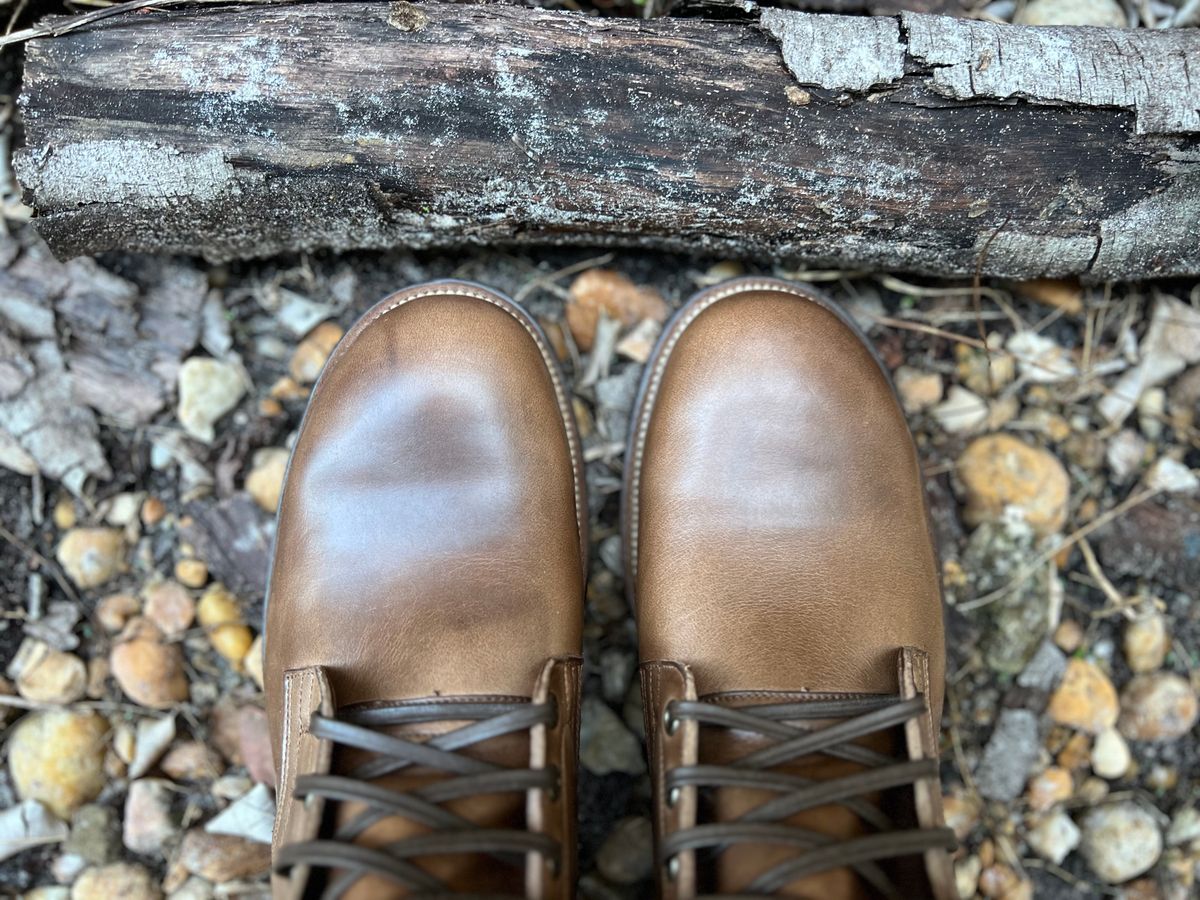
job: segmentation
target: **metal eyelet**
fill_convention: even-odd
[[[677,856],[671,856],[666,863],[666,872],[668,880],[674,882],[678,876],[680,869],[680,863]]]
[[[547,770],[552,773],[553,777],[551,785],[545,790],[545,794],[550,802],[558,802],[561,792],[561,785],[562,779],[561,772],[557,766],[549,766]]]
[[[670,789],[667,795],[667,806],[672,809],[678,801],[681,795],[681,790],[678,786]]]
[[[664,729],[667,735],[672,736],[677,732],[679,724],[679,719],[672,715],[669,705],[664,709],[663,720]]]
[[[546,856],[544,858],[546,866],[549,872],[550,877],[556,879],[559,877],[561,870],[560,862],[558,856]]]

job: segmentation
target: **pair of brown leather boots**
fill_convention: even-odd
[[[546,338],[522,307],[480,286],[445,281],[401,291],[376,306],[347,334],[323,370],[295,446],[282,496],[266,620],[266,691],[279,780],[274,855],[276,896],[572,898],[575,875],[575,798],[588,518],[583,455],[568,390]],[[804,289],[769,279],[742,279],[699,293],[668,324],[646,368],[627,451],[624,520],[626,573],[636,613],[662,897],[751,896],[955,898],[936,762],[944,661],[938,570],[914,446],[884,368],[835,305]]]

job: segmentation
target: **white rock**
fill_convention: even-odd
[[[1069,352],[1050,338],[1032,331],[1020,331],[1010,337],[1005,348],[1015,356],[1019,373],[1029,381],[1036,383],[1054,383],[1063,381],[1078,375],[1078,371]]]
[[[183,885],[168,895],[170,900],[211,900],[214,896],[214,889],[212,884],[199,876],[191,876]]]
[[[17,689],[21,696],[34,702],[62,704],[71,703],[83,697],[86,689],[87,673],[83,660],[72,654],[55,650],[43,641],[27,637],[20,646],[17,653],[9,667],[9,674],[16,678]]]
[[[662,325],[657,321],[647,318],[638,323],[629,333],[617,343],[616,348],[617,353],[636,362],[645,363],[648,359],[662,329]]]
[[[982,861],[976,854],[955,862],[955,882],[959,897],[965,900],[975,897],[982,869]]]
[[[1066,856],[1080,844],[1081,832],[1072,819],[1063,810],[1057,810],[1043,818],[1037,824],[1026,836],[1028,844],[1039,856],[1057,865],[1062,863]]]
[[[1142,433],[1149,441],[1156,442],[1162,435],[1166,413],[1166,391],[1160,387],[1152,387],[1144,392],[1137,404],[1138,426]]]
[[[105,518],[109,524],[122,527],[126,526],[137,519],[145,496],[145,492],[123,492],[111,498]]]
[[[1122,7],[1114,0],[1033,0],[1016,17],[1015,24],[1048,26],[1053,25],[1090,26],[1116,28],[1126,27],[1128,22]]]
[[[205,831],[214,834],[231,835],[266,844],[271,844],[273,824],[275,815],[275,803],[271,792],[264,784],[257,784],[247,793],[216,816],[205,825]]]
[[[1162,837],[1152,816],[1135,803],[1126,801],[1098,807],[1089,811],[1081,821],[1082,834],[1081,851],[1094,872],[1109,884],[1121,884],[1151,869],[1157,861],[1162,849]]]
[[[1131,429],[1124,429],[1111,439],[1106,450],[1106,459],[1110,469],[1117,480],[1124,481],[1137,471],[1145,460],[1148,444],[1142,436]]]
[[[906,412],[913,413],[924,411],[941,400],[944,392],[943,378],[939,372],[925,372],[909,366],[901,366],[894,372],[893,380]]]
[[[1175,814],[1167,831],[1167,846],[1178,846],[1200,838],[1200,810],[1196,807],[1185,807]]]
[[[932,410],[932,414],[944,430],[951,433],[965,433],[975,431],[982,427],[988,419],[988,407],[983,399],[968,389],[955,385],[950,388],[947,398]]]
[[[165,844],[176,835],[178,829],[171,815],[171,783],[162,779],[147,778],[136,780],[130,783],[124,809],[123,832],[123,844],[132,851],[141,854],[163,853]]]
[[[1162,457],[1152,465],[1146,476],[1146,483],[1148,487],[1172,493],[1191,493],[1200,488],[1200,478],[1185,465],[1168,457]]]
[[[68,834],[68,826],[51,813],[47,807],[35,800],[27,800],[0,813],[0,860],[4,860],[27,849],[49,843],[56,843],[65,840]]]
[[[278,293],[280,304],[276,316],[280,323],[297,337],[303,337],[318,324],[331,316],[334,311],[328,305],[322,304],[287,289],[280,289]]]
[[[1091,766],[1096,775],[1112,780],[1120,778],[1128,771],[1132,758],[1127,742],[1115,728],[1108,728],[1097,736],[1091,752]]]
[[[128,773],[130,778],[140,778],[158,761],[176,735],[175,716],[171,714],[160,718],[147,717],[140,720],[137,725],[135,751]]]
[[[213,424],[236,406],[243,395],[246,387],[241,368],[231,363],[206,357],[191,357],[182,364],[179,371],[179,404],[177,413],[180,423],[189,434],[201,441],[210,442],[215,437]]]
[[[1119,424],[1129,416],[1146,390],[1163,382],[1182,371],[1186,366],[1200,361],[1200,311],[1173,297],[1163,296],[1156,304],[1149,327],[1138,348],[1139,364],[1123,374],[1098,404],[1099,411],[1110,424]]]

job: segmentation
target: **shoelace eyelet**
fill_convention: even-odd
[[[667,735],[672,736],[677,732],[680,723],[678,719],[671,714],[669,706],[664,709],[663,721],[664,729]]]

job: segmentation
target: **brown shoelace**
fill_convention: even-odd
[[[699,825],[673,832],[662,845],[663,864],[672,868],[679,853],[695,849],[718,853],[732,844],[771,844],[795,847],[800,853],[760,874],[739,896],[767,896],[797,879],[831,869],[849,867],[886,898],[902,898],[902,893],[878,862],[956,845],[951,829],[899,829],[878,806],[864,798],[873,793],[914,783],[921,778],[938,778],[937,760],[897,760],[853,742],[869,735],[891,730],[926,711],[924,697],[903,700],[892,695],[730,708],[700,701],[673,701],[666,709],[665,725],[671,734],[683,720],[757,734],[777,741],[726,765],[693,765],[676,767],[666,775],[667,803],[674,803],[681,788],[749,788],[779,794],[732,822]],[[782,822],[796,812],[836,803],[854,812],[875,831],[867,835],[843,840]],[[860,764],[864,770],[843,777],[815,780],[767,769],[817,753]],[[839,718],[838,723],[817,729],[804,729],[791,722]]]
[[[557,865],[561,849],[550,837],[525,830],[484,828],[444,808],[441,804],[467,797],[534,790],[558,791],[559,773],[551,769],[512,769],[465,756],[459,751],[492,739],[543,725],[551,726],[557,717],[554,705],[520,701],[455,703],[437,701],[343,711],[336,718],[313,714],[309,730],[317,738],[374,755],[345,775],[307,775],[296,778],[295,797],[303,801],[310,797],[363,804],[366,808],[327,838],[285,845],[277,854],[274,869],[285,872],[300,864],[330,871],[330,880],[322,895],[327,900],[339,898],[362,877],[374,874],[406,887],[415,898],[453,895],[445,883],[411,861],[421,857],[469,853],[486,854],[513,866],[524,866],[526,854],[535,853]],[[428,827],[429,831],[376,848],[358,845],[353,841],[379,820],[396,815]],[[369,782],[413,766],[434,769],[454,776],[408,792],[395,791]],[[385,727],[438,722],[467,723],[423,742],[415,742],[380,731]],[[488,900],[496,900],[507,895],[487,894]]]

